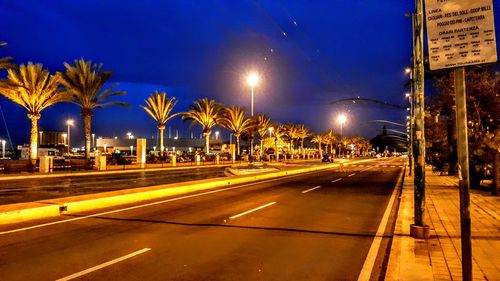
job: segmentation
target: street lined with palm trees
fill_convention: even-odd
[[[369,167],[349,167],[237,186],[150,202],[130,208],[104,210],[100,213],[64,216],[60,219],[39,222],[24,230],[12,226],[2,228],[0,247],[0,274],[4,280],[68,280],[76,276],[96,280],[112,279],[137,280],[145,276],[150,280],[197,280],[204,279],[285,280],[356,280],[361,273],[378,279],[382,273],[392,232],[395,190],[403,161],[394,158],[386,161],[368,161]],[[382,242],[373,247],[374,235],[381,229]],[[372,260],[376,263],[369,265],[365,260]],[[398,167],[380,167],[389,165]]]

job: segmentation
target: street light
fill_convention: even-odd
[[[254,114],[254,87],[259,81],[259,76],[255,73],[250,73],[247,78],[247,82],[251,87],[251,115],[253,118]]]
[[[343,127],[344,124],[347,120],[347,116],[346,118],[345,114],[340,114],[337,118],[337,122],[339,122],[340,126],[340,143],[339,156],[341,155],[342,151],[342,145]]]
[[[218,140],[219,135],[219,131],[216,131],[215,134],[215,139]]]
[[[70,119],[68,119],[67,121],[66,119],[67,129],[67,141],[68,149],[68,153],[70,153],[70,129],[74,124],[74,120]]]
[[[93,133],[91,134],[92,138],[92,146],[94,149],[96,145],[95,144],[95,133]]]
[[[132,133],[130,132],[127,133],[128,139],[132,139]]]

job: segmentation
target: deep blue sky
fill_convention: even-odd
[[[413,0],[292,1],[276,0],[262,1],[238,0],[176,1],[126,1],[120,0],[43,1],[0,0],[0,41],[8,42],[8,46],[0,49],[0,56],[12,56],[17,63],[39,62],[52,71],[61,71],[63,62],[81,58],[103,63],[105,70],[113,70],[112,80],[129,93],[122,99],[131,103],[132,108],[109,108],[96,111],[92,127],[98,136],[124,136],[128,130],[139,136],[157,135],[155,125],[139,106],[147,96],[155,90],[165,90],[180,101],[174,111],[184,111],[193,100],[203,97],[213,98],[227,105],[231,104],[250,107],[250,90],[244,82],[244,75],[254,69],[262,75],[262,81],[256,89],[256,112],[270,115],[273,120],[284,122],[300,122],[317,132],[338,127],[333,118],[341,111],[349,111],[349,120],[344,131],[348,135],[359,134],[369,137],[376,135],[380,128],[366,121],[374,119],[388,119],[399,122],[404,122],[406,112],[366,106],[331,106],[328,101],[357,96],[378,99],[403,105],[404,84],[407,79],[403,72],[411,53],[411,33],[410,20],[403,14],[413,11]],[[77,106],[69,104],[54,106],[42,112],[41,130],[64,130],[64,118],[71,117],[77,121],[74,136],[81,140],[82,123]],[[16,143],[27,142],[30,125],[23,110],[0,96],[0,103],[6,116],[7,126]],[[188,124],[178,120],[170,123],[174,130],[179,128],[181,136],[189,136]],[[5,136],[5,126],[0,123],[0,138]],[[194,131],[199,135],[199,128],[194,126]]]

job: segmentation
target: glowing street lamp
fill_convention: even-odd
[[[127,132],[128,139],[132,139],[133,137],[133,136],[131,132]]]
[[[251,116],[254,116],[254,87],[259,81],[259,76],[255,73],[250,73],[247,78],[247,82],[251,87]]]
[[[218,140],[220,132],[218,131],[216,131],[215,134],[215,139]]]
[[[67,129],[67,141],[68,149],[68,153],[70,153],[70,130],[71,128],[74,124],[74,120],[70,119],[68,119],[67,121],[66,119]]]

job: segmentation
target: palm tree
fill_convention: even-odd
[[[234,106],[229,107],[224,109],[221,116],[220,124],[224,127],[231,131],[234,135],[236,139],[237,150],[236,152],[238,156],[240,152],[240,138],[242,134],[250,129],[254,124],[253,119],[244,117],[246,116],[246,112],[243,108]]]
[[[286,135],[287,129],[285,125],[281,124],[276,124],[275,126],[274,124],[275,146],[275,150],[276,158],[277,162],[279,159],[278,146],[277,148],[278,141],[281,141],[281,138]]]
[[[177,100],[173,97],[169,99],[167,96],[166,92],[160,92],[156,91],[145,101],[147,106],[141,106],[157,123],[157,127],[159,131],[160,143],[160,156],[163,156],[164,144],[164,139],[163,135],[165,127],[165,123],[171,119],[179,115],[179,113],[171,114],[174,107],[177,103]]]
[[[298,125],[298,137],[301,141],[301,145],[302,157],[305,158],[304,143],[305,138],[309,137],[310,135],[309,129],[307,128],[302,124],[300,125]]]
[[[330,129],[324,135],[327,141],[327,142],[330,146],[330,153],[334,154],[333,153],[333,146],[337,141],[337,135],[334,131]]]
[[[263,150],[263,140],[268,130],[271,126],[271,122],[270,118],[263,114],[261,114],[257,116],[256,121],[257,131],[259,135],[260,149],[260,156],[262,156]]]
[[[320,157],[322,157],[322,146],[321,148],[323,141],[324,143],[324,136],[322,135],[315,135],[312,139],[311,141],[318,144],[318,148]]]
[[[12,59],[11,57],[2,57],[4,58],[0,58],[0,69],[7,69],[15,67],[15,65],[11,63]],[[0,47],[2,47],[7,45],[8,44],[4,42],[0,42]]]
[[[112,97],[126,94],[126,91],[112,91],[118,84],[116,83],[104,89],[102,89],[113,74],[109,71],[101,71],[103,64],[94,64],[90,61],[85,61],[82,59],[74,61],[74,66],[65,62],[64,64],[66,71],[58,74],[60,77],[60,82],[71,95],[74,103],[81,107],[81,113],[84,119],[85,149],[86,158],[90,159],[91,137],[91,120],[95,109],[102,108],[111,105],[128,106],[128,103],[115,101],[105,101]]]
[[[206,153],[209,153],[209,143],[211,131],[212,127],[219,124],[222,111],[222,105],[214,100],[208,100],[207,97],[199,100],[195,101],[193,105],[190,105],[190,110],[184,113],[183,112],[182,120],[191,120],[193,124],[197,123],[202,126],[203,134],[205,138],[205,147]]]
[[[290,146],[291,156],[293,160],[294,142],[295,140],[299,138],[299,126],[291,123],[286,125],[287,131],[286,135],[289,137],[290,141]]]
[[[42,64],[33,64],[30,62],[26,65],[21,65],[17,68],[9,69],[7,79],[0,81],[0,93],[7,98],[25,108],[28,112],[27,116],[31,120],[30,143],[30,160],[32,165],[35,165],[38,157],[38,120],[40,119],[42,110],[56,103],[69,100],[71,96],[67,93],[60,90],[58,77],[50,74],[48,70],[44,70]]]

